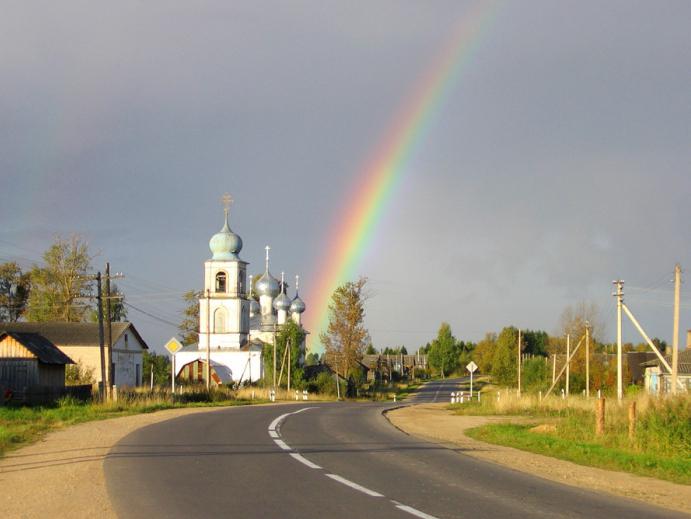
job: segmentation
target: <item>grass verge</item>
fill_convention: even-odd
[[[528,425],[506,424],[492,424],[467,430],[466,434],[472,438],[489,443],[508,446],[573,462],[578,464],[606,469],[623,471],[645,476],[653,477],[687,485],[691,484],[691,459],[687,456],[666,457],[653,453],[637,453],[592,442],[578,441],[563,438],[550,434],[530,432],[530,430],[535,424]]]
[[[136,414],[149,413],[166,409],[193,407],[212,407],[246,405],[253,403],[263,403],[259,400],[225,400],[210,402],[173,402],[159,401],[132,403],[127,402],[115,403],[78,403],[68,399],[55,406],[47,407],[0,407],[0,457],[9,451],[39,440],[49,432],[68,426],[90,421],[99,420]]]
[[[502,415],[526,417],[531,425],[519,424],[492,424],[469,431],[469,436],[486,442],[509,446],[574,462],[579,464],[629,472],[691,485],[691,399],[688,395],[660,398],[640,394],[619,402],[615,399],[607,399],[606,406],[604,435],[595,436],[595,413],[596,399],[553,397],[541,400],[534,395],[525,395],[519,398],[513,392],[503,391],[484,395],[481,402],[449,405],[456,414],[475,415]],[[629,436],[629,409],[633,404],[637,410],[633,436]],[[531,430],[534,425],[545,425],[536,430]]]

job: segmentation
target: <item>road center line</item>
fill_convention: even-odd
[[[315,469],[320,469],[322,468],[301,455],[298,453],[292,452],[288,454],[298,461],[302,463],[310,468]]]
[[[412,507],[401,504],[397,504],[396,508],[406,512],[417,517],[424,519],[437,519],[436,517],[425,513],[418,510]]]
[[[290,446],[281,439],[280,430],[281,422],[287,417],[311,409],[315,407],[307,407],[294,412],[281,415],[272,421],[268,428],[268,432],[273,441],[283,450],[287,452],[291,457],[306,466],[312,469],[322,470],[322,467],[314,463],[293,450]],[[336,474],[327,473],[325,475],[331,479],[372,497],[384,497],[384,495],[351,481]],[[392,499],[391,503],[398,509],[422,519],[437,519],[436,517],[425,513],[407,505],[404,505]]]
[[[362,486],[349,480],[335,474],[326,474],[326,476],[330,478],[354,489],[364,493],[373,497],[385,497],[379,493]]]

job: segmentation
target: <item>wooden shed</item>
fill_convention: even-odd
[[[65,388],[65,365],[75,363],[51,342],[41,335],[36,333],[27,333],[0,331],[0,385],[5,391],[20,392],[32,387]]]

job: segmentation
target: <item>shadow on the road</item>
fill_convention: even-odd
[[[41,469],[42,468],[122,458],[159,458],[163,457],[180,458],[218,456],[241,456],[282,455],[288,452],[298,452],[304,454],[337,453],[365,454],[394,452],[417,451],[435,451],[448,450],[461,452],[465,449],[447,447],[424,442],[412,442],[401,444],[364,443],[350,444],[337,443],[311,444],[294,446],[293,451],[284,451],[272,444],[197,444],[190,445],[170,444],[140,445],[120,444],[114,449],[107,453],[81,456],[67,457],[61,459],[10,464],[3,467],[0,473],[6,473]]]

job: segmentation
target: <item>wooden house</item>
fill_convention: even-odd
[[[22,392],[29,388],[35,387],[60,388],[65,388],[65,365],[75,363],[51,342],[41,335],[36,333],[28,333],[0,331],[0,385],[6,393],[9,389],[8,395],[15,392]]]

